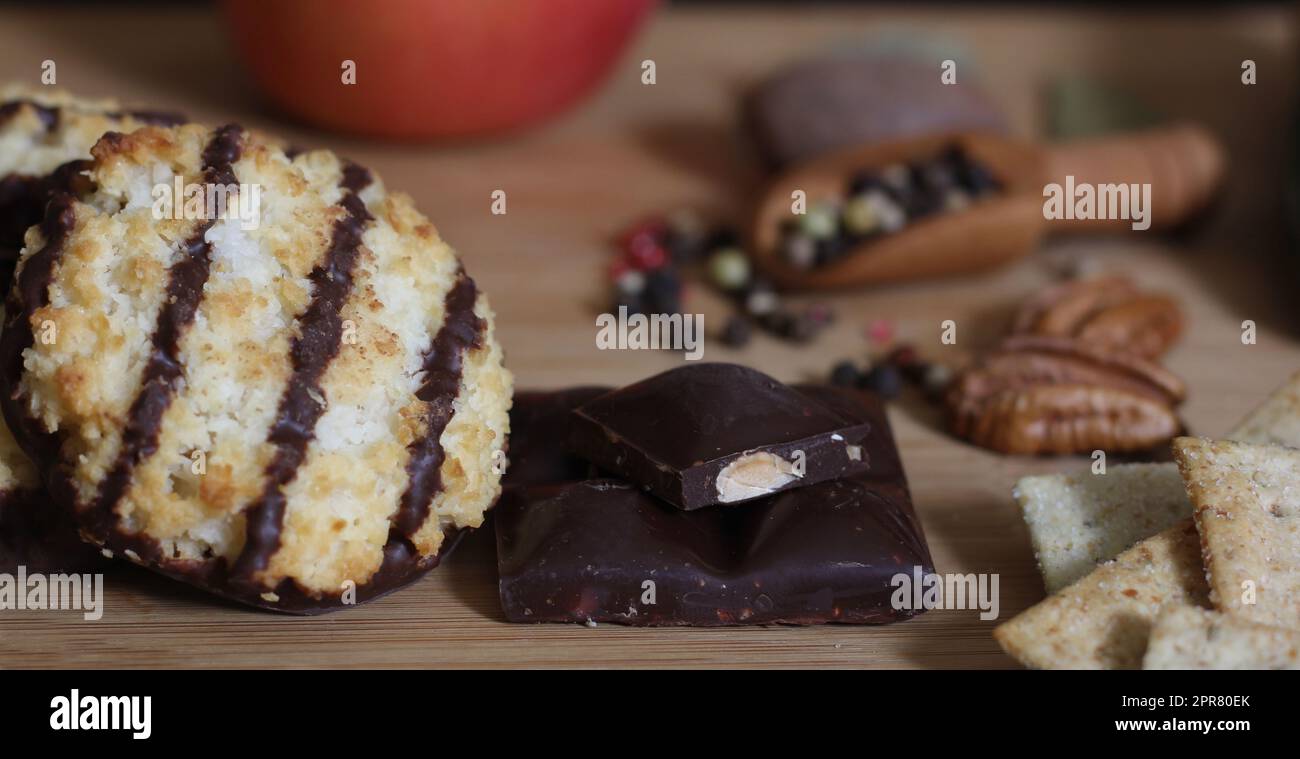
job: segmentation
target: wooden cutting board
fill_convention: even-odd
[[[1053,243],[1030,259],[990,275],[830,296],[840,321],[813,346],[795,347],[763,338],[739,352],[710,344],[705,358],[747,363],[789,381],[824,376],[834,361],[864,352],[863,326],[885,317],[928,358],[945,360],[987,344],[1004,328],[1014,302],[1050,279],[1058,256],[1082,257],[1180,297],[1190,317],[1189,332],[1167,361],[1191,387],[1184,417],[1195,432],[1219,434],[1300,364],[1294,273],[1286,253],[1282,187],[1296,83],[1292,18],[1287,8],[1192,10],[1167,19],[1128,11],[1029,11],[830,9],[728,8],[669,9],[655,19],[597,97],[552,126],[515,139],[439,148],[377,145],[309,131],[275,120],[248,89],[211,10],[0,9],[0,78],[35,82],[42,59],[57,60],[60,84],[77,92],[184,110],[206,121],[234,120],[286,134],[295,144],[328,146],[380,171],[389,185],[412,193],[493,299],[503,343],[520,388],[626,382],[676,365],[670,355],[596,351],[594,318],[610,236],[641,215],[684,205],[739,213],[762,178],[734,127],[736,94],[757,77],[799,53],[906,26],[945,37],[969,51],[1019,134],[1034,136],[1041,118],[1039,94],[1050,77],[1065,73],[1116,78],[1167,115],[1203,121],[1224,139],[1231,161],[1229,184],[1214,214],[1190,234],[1173,237],[1142,233]],[[935,611],[901,624],[877,628],[645,629],[507,625],[497,605],[491,527],[471,536],[445,565],[412,587],[369,606],[319,618],[288,618],[231,606],[129,566],[108,574],[103,620],[87,623],[78,612],[0,612],[0,667],[246,667],[601,666],[1012,667],[975,611]],[[1084,468],[1084,460],[1011,460],[955,442],[940,431],[934,410],[909,398],[890,410],[915,500],[940,572],[999,572],[1003,620],[1041,599],[1043,590],[1010,488],[1022,474]],[[689,307],[717,327],[726,310],[698,288]],[[947,318],[958,322],[958,346],[939,345],[939,324]],[[1246,56],[1258,62],[1259,85],[1240,85],[1240,64]],[[1259,344],[1243,347],[1238,336],[1244,318],[1258,323]],[[656,59],[658,84],[640,84],[640,60]],[[507,190],[508,214],[490,214],[491,192]]]

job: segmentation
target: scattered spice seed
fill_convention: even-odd
[[[948,366],[938,363],[930,363],[926,367],[922,383],[923,388],[927,396],[933,399],[941,398],[951,383],[954,375],[953,371]]]
[[[775,292],[766,285],[759,285],[754,287],[746,294],[744,303],[746,312],[754,316],[763,316],[776,312],[780,305],[778,298]]]
[[[845,206],[843,222],[846,231],[856,236],[862,237],[875,232],[880,229],[882,223],[881,216],[877,211],[877,205],[870,194],[863,193],[852,197]]]
[[[711,280],[716,287],[725,292],[733,292],[744,288],[749,282],[751,273],[749,259],[739,248],[731,247],[725,247],[709,253],[709,271]]]
[[[903,343],[880,355],[879,361],[862,363],[851,360],[843,360],[835,364],[830,371],[829,383],[836,386],[855,387],[873,392],[885,400],[893,400],[900,395],[906,383],[915,384],[931,400],[941,399],[953,377],[953,371],[945,365],[924,361],[913,345]]]
[[[626,308],[629,313],[671,314],[680,313],[683,289],[680,277],[664,246],[664,238],[668,228],[659,218],[642,221],[628,229],[619,239],[621,255],[610,263],[609,276],[612,284],[614,309]]]
[[[885,319],[876,319],[869,323],[867,330],[867,336],[872,345],[878,348],[883,349],[893,343],[895,330],[893,322]]]
[[[842,387],[856,387],[863,381],[863,374],[852,361],[846,360],[836,364],[832,370],[830,379],[831,384]]]
[[[866,374],[860,386],[875,393],[885,400],[892,400],[900,394],[902,389],[902,378],[897,368],[893,364],[883,363],[875,366]]]
[[[819,200],[783,229],[781,251],[792,266],[803,269],[827,264],[850,252],[859,244],[875,236],[897,232],[909,224],[936,213],[963,210],[976,198],[999,191],[998,183],[987,168],[971,159],[960,145],[951,145],[934,156],[911,164],[895,163],[874,171],[859,171],[850,178],[843,198]],[[815,242],[817,255],[810,258],[800,237]]]
[[[653,271],[661,268],[667,264],[669,258],[666,250],[658,244],[652,245],[640,245],[629,250],[630,264],[636,269],[642,271]]]
[[[620,275],[616,281],[616,286],[620,292],[628,295],[636,295],[643,291],[645,286],[645,276],[643,272],[635,270],[627,270]]]
[[[643,219],[618,236],[620,255],[611,262],[608,274],[615,308],[626,307],[629,313],[670,314],[680,313],[687,288],[682,272],[698,261],[708,281],[718,290],[730,296],[739,312],[729,316],[719,337],[727,344],[738,347],[749,342],[755,325],[779,337],[798,342],[810,341],[821,329],[833,321],[832,311],[822,303],[797,312],[789,310],[769,283],[756,279],[751,261],[733,228],[725,226],[706,231],[698,214],[685,209],[657,218]],[[825,244],[839,244],[835,234],[818,242],[804,235],[800,254],[810,266],[814,259],[825,255]],[[818,235],[825,232],[825,225],[839,225],[838,209],[831,205],[817,210],[820,217],[812,222]]]
[[[801,232],[814,240],[830,239],[839,233],[839,215],[837,207],[827,204],[818,204],[807,209],[800,219],[799,224]]]
[[[794,233],[787,236],[784,241],[784,255],[788,263],[799,269],[810,269],[817,263],[818,251],[818,243],[808,236],[800,233]]]
[[[805,314],[808,319],[819,326],[827,326],[834,322],[834,312],[825,304],[818,303],[808,306],[805,311]]]
[[[698,213],[691,209],[682,208],[671,212],[666,219],[666,229],[664,235],[664,244],[673,262],[679,265],[688,265],[698,261],[704,251],[706,229],[705,222]]]
[[[886,362],[895,366],[906,380],[915,384],[921,384],[926,370],[926,364],[921,361],[915,347],[909,344],[905,344],[896,347],[887,355]]]
[[[752,336],[752,329],[749,320],[742,316],[733,313],[727,320],[721,335],[722,342],[730,347],[739,348],[748,344]]]

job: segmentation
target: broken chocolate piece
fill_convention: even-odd
[[[874,464],[869,471],[765,497],[741,506],[682,511],[625,482],[609,478],[507,488],[495,512],[501,599],[507,620],[518,622],[608,622],[632,625],[678,625],[711,626],[752,624],[885,623],[910,617],[920,611],[892,606],[895,574],[933,573],[933,566],[921,527],[912,509],[905,479],[881,405],[866,394],[851,390],[819,387],[799,389],[835,412],[872,425],[873,433],[864,453]],[[521,394],[515,409],[532,416],[527,407],[547,401],[539,394]],[[560,433],[536,427],[515,431],[515,438]]]
[[[728,364],[713,363],[684,366],[593,399],[576,409],[568,439],[570,450],[603,469],[647,489],[682,509],[692,510],[715,504],[738,502],[865,471],[871,463],[863,448],[872,424],[850,418],[754,369]]]
[[[561,444],[563,437],[556,432],[568,428],[568,419],[574,408],[609,391],[609,387],[576,387],[555,392],[523,391],[516,393],[510,415],[510,434],[508,452],[508,466],[502,480],[503,487],[508,487],[580,480],[596,476],[594,469],[590,464],[568,453]]]

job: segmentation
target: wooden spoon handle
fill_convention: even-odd
[[[1067,177],[1073,176],[1073,186],[1091,185],[1094,190],[1104,185],[1150,185],[1150,207],[1147,211],[1151,229],[1171,228],[1187,220],[1210,201],[1222,178],[1225,166],[1224,153],[1216,138],[1201,126],[1182,124],[1121,135],[1077,141],[1049,147],[1047,151],[1045,182],[1058,184],[1062,189],[1063,203],[1072,205],[1076,200],[1068,195]],[[1092,231],[1132,228],[1132,219],[1078,219],[1061,218],[1048,221],[1048,231]]]

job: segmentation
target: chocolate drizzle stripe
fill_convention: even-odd
[[[131,119],[147,125],[163,127],[172,127],[184,124],[187,120],[183,114],[166,111],[142,110],[127,110],[123,111],[112,111],[102,114],[108,118],[122,120]]]
[[[6,300],[6,323],[0,345],[0,358],[3,362],[2,370],[9,389],[3,396],[4,416],[10,428],[29,454],[37,461],[55,461],[60,447],[59,440],[27,412],[20,390],[24,352],[34,344],[35,336],[32,321],[34,314],[49,303],[48,289],[66,245],[67,239],[75,225],[75,198],[68,193],[58,193],[48,203],[41,226],[45,244],[26,259]]]
[[[200,223],[183,245],[183,257],[170,268],[164,303],[159,313],[152,338],[152,350],[143,373],[140,392],[132,403],[122,435],[121,449],[112,468],[99,485],[95,506],[90,512],[90,518],[99,522],[95,526],[101,534],[117,527],[118,519],[115,508],[129,486],[134,468],[157,450],[162,418],[172,400],[183,369],[179,359],[179,344],[183,334],[192,322],[202,299],[211,264],[211,245],[204,239],[216,220],[210,219]],[[236,125],[226,125],[216,130],[203,153],[204,181],[209,184],[237,185],[233,165],[242,153],[243,130]]]
[[[51,172],[42,176],[11,174],[0,176],[0,263],[0,284],[7,293],[12,268],[23,246],[25,233],[28,228],[41,222],[49,200],[60,192],[78,195],[83,191],[93,189],[93,182],[83,174],[93,163],[88,160],[75,160],[60,165]]]
[[[286,505],[283,487],[293,480],[304,460],[317,423],[326,408],[320,383],[327,367],[339,352],[342,338],[342,309],[353,290],[353,275],[366,225],[374,220],[358,194],[373,181],[368,170],[348,163],[344,168],[340,186],[345,190],[341,203],[347,214],[335,223],[330,244],[322,260],[308,276],[313,285],[311,302],[297,321],[299,332],[292,344],[290,353],[292,372],[268,436],[268,442],[275,446],[275,453],[265,472],[266,480],[261,494],[246,510],[246,538],[244,547],[232,568],[232,577],[245,582],[252,581],[255,574],[265,569],[280,544]]]
[[[120,120],[131,119],[147,125],[168,127],[181,125],[186,122],[185,116],[175,112],[148,110],[100,110],[92,108],[73,108],[69,109],[70,114],[99,115],[109,119]],[[33,109],[42,123],[47,133],[57,131],[62,120],[64,107],[46,105],[31,99],[20,98],[0,103],[0,125],[11,118],[25,106]]]
[[[61,109],[56,106],[48,106],[29,99],[17,99],[0,103],[0,124],[11,118],[25,106],[32,108],[40,119],[47,133],[57,131],[61,118]]]
[[[453,402],[459,394],[464,354],[480,346],[485,323],[474,311],[477,293],[474,282],[462,270],[457,272],[457,280],[446,296],[443,323],[424,357],[422,368],[425,380],[415,394],[418,399],[430,404],[426,417],[426,433],[407,447],[411,454],[407,463],[408,484],[401,497],[392,525],[397,535],[412,539],[428,517],[433,497],[443,489],[441,470],[445,455],[440,439],[454,413]]]

